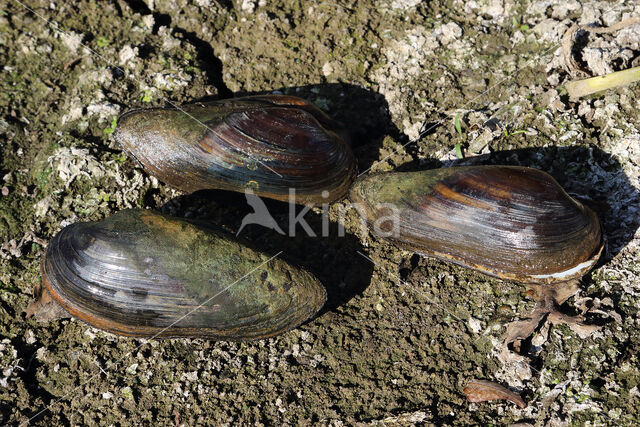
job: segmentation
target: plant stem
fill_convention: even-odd
[[[571,99],[575,99],[605,90],[629,84],[640,80],[640,67],[635,67],[630,69],[611,73],[603,76],[599,76],[581,80],[566,82],[566,88]]]

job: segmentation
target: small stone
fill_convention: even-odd
[[[254,1],[250,0],[243,0],[240,7],[241,9],[242,10],[248,13],[253,13],[255,9],[256,6]]]
[[[26,333],[26,335],[25,342],[30,345],[34,344],[37,340],[33,331],[32,330],[28,330]]]
[[[138,56],[138,49],[137,47],[133,48],[129,45],[126,45],[120,50],[119,55],[119,61],[121,65],[125,65],[130,61],[136,57]]]
[[[330,76],[334,71],[334,69],[332,65],[328,62],[327,62],[323,65],[322,69],[323,75],[326,77]]]
[[[123,387],[121,390],[122,394],[128,399],[134,400],[133,399],[133,393],[131,387],[127,386],[128,387]]]
[[[142,21],[146,27],[150,30],[153,29],[155,21],[155,20],[152,14],[148,14],[150,15],[145,15],[142,19]]]
[[[196,382],[198,379],[198,373],[197,371],[193,371],[191,372],[187,372],[182,374],[182,378],[189,382]]]
[[[476,319],[477,318],[470,317],[468,321],[469,326],[471,330],[475,333],[479,333],[482,329],[480,320]]]
[[[406,10],[412,8],[416,6],[420,3],[420,0],[394,0],[391,4],[392,9],[402,9]]]
[[[454,22],[450,22],[438,28],[438,30],[434,31],[434,35],[441,44],[445,46],[451,43],[462,36],[462,29]]]

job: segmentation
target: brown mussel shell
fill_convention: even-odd
[[[186,192],[208,189],[219,189],[242,192],[249,188],[256,195],[289,202],[290,188],[295,190],[295,203],[308,204],[327,203],[344,197],[356,174],[355,159],[347,143],[338,134],[340,126],[312,104],[300,98],[282,95],[264,95],[185,105],[179,108],[162,108],[133,110],[120,117],[114,136],[125,150],[135,157],[147,171],[169,185]]]
[[[250,340],[274,336],[296,327],[316,313],[324,304],[326,297],[325,289],[313,275],[276,257],[271,257],[239,242],[225,232],[180,219],[144,210],[125,210],[98,222],[76,223],[66,227],[51,240],[41,264],[43,281],[51,296],[68,312],[93,326],[117,334],[139,337],[200,337],[222,340]]]
[[[537,169],[511,166],[470,166],[432,170],[368,175],[357,180],[350,192],[350,199],[375,233],[415,252],[455,263],[497,277],[527,283],[552,283],[581,277],[595,265],[603,248],[603,239],[598,217],[592,210],[570,197],[551,176]]]

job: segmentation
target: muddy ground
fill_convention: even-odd
[[[572,24],[607,26],[640,12],[637,2],[610,2],[479,0],[281,1],[245,0],[178,2],[159,0],[76,1],[0,0],[0,188],[0,423],[52,425],[82,424],[125,425],[156,422],[163,425],[255,423],[274,424],[435,423],[439,424],[628,425],[640,422],[638,399],[640,335],[637,299],[640,291],[638,187],[640,166],[640,84],[573,102],[562,85],[578,75],[567,71],[558,42]],[[537,167],[551,173],[568,191],[591,199],[600,208],[608,249],[599,265],[581,281],[581,292],[561,307],[567,314],[583,314],[601,330],[583,340],[566,326],[544,326],[521,347],[522,361],[505,363],[498,358],[507,322],[524,317],[534,304],[523,286],[500,281],[404,251],[361,231],[355,211],[346,216],[347,235],[339,238],[336,223],[341,201],[331,206],[332,236],[311,238],[300,228],[296,237],[283,237],[254,225],[243,231],[244,237],[313,271],[326,286],[330,297],[325,310],[313,321],[277,338],[247,343],[188,340],[147,341],[116,337],[71,319],[40,323],[24,315],[39,280],[39,262],[47,241],[64,226],[75,221],[96,220],[127,207],[142,207],[182,216],[201,217],[235,232],[249,209],[242,195],[212,191],[185,196],[149,176],[117,146],[112,137],[118,114],[130,108],[275,91],[303,96],[349,126],[359,171],[419,170],[466,162],[518,164]],[[574,55],[589,76],[640,65],[640,25],[605,36],[580,32]],[[505,401],[470,405],[461,391],[471,378],[494,380],[520,392],[529,405],[523,410]],[[268,201],[276,219],[286,226],[288,206]],[[320,211],[307,214],[310,226],[321,229]]]

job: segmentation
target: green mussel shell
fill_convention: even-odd
[[[219,189],[240,192],[250,189],[255,195],[302,204],[315,204],[328,203],[344,197],[356,174],[355,159],[348,144],[339,134],[340,126],[312,104],[300,98],[282,95],[264,95],[185,105],[178,108],[160,108],[133,110],[121,116],[114,136],[121,146],[141,163],[145,170],[167,184],[186,192],[208,189]]]
[[[66,227],[51,240],[41,265],[43,281],[51,296],[71,314],[94,326],[117,334],[140,337],[202,337],[220,340],[249,340],[270,337],[294,328],[318,312],[326,300],[325,289],[313,275],[280,259],[255,250],[222,231],[188,221],[145,210],[125,210],[98,222],[76,223]]]
[[[537,169],[511,166],[470,166],[432,170],[368,175],[357,180],[350,192],[350,198],[374,233],[415,252],[455,263],[497,277],[528,283],[549,283],[579,278],[595,265],[603,249],[603,238],[598,217],[593,211],[568,195],[551,176]]]

